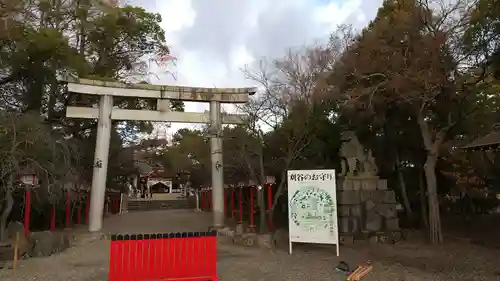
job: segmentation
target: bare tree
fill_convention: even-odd
[[[286,172],[300,156],[310,143],[317,127],[312,117],[315,113],[313,99],[317,86],[318,80],[331,70],[336,60],[340,57],[345,46],[341,41],[345,39],[344,33],[351,29],[343,26],[339,31],[338,37],[330,41],[337,44],[323,45],[318,44],[297,49],[289,49],[284,57],[270,61],[266,59],[261,60],[256,68],[245,67],[244,72],[246,77],[257,83],[261,91],[248,103],[237,108],[248,116],[248,121],[245,126],[245,130],[253,137],[241,141],[241,148],[239,156],[245,161],[251,179],[260,186],[265,186],[268,167],[279,167],[279,180],[277,189],[269,215],[271,215],[277,204],[280,197],[286,189]],[[264,203],[264,189],[260,189],[258,195],[260,213],[261,229],[266,220],[266,213]],[[265,155],[266,148],[279,152],[277,157]],[[270,139],[273,135],[282,141],[271,143]]]

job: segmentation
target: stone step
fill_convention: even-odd
[[[145,201],[133,200],[129,201],[127,206],[129,211],[142,211],[151,210],[174,209],[186,209],[190,208],[187,200],[181,200],[159,200]]]

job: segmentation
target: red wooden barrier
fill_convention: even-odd
[[[216,231],[211,232],[201,232],[154,234],[111,235],[111,241],[110,256],[109,281],[144,281],[148,280],[195,281],[217,281],[216,266]]]
[[[25,192],[25,201],[24,220],[24,233],[27,238],[29,234],[30,223],[31,211],[31,192],[28,188]]]

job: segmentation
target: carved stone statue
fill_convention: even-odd
[[[374,176],[377,174],[378,170],[371,150],[366,150],[361,144],[356,136],[355,132],[351,131],[347,131],[342,134],[341,138],[342,144],[340,148],[339,156],[341,157],[341,176],[352,176],[359,175]]]
[[[341,165],[342,165],[341,170],[341,175],[345,175],[354,176],[357,169],[358,163],[358,159],[362,157],[364,150],[362,146],[356,136],[354,132],[350,131],[346,131],[341,135],[341,139],[342,143],[340,149]]]
[[[375,158],[374,158],[371,150],[369,148],[364,155],[363,164],[363,174],[369,176],[373,176],[377,175],[378,171],[378,169],[376,165]]]

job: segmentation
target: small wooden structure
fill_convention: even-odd
[[[493,130],[492,132],[484,136],[477,139],[466,145],[462,147],[462,149],[473,150],[482,150],[482,151],[494,149],[498,148],[500,144],[500,130]]]

